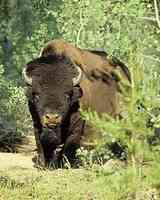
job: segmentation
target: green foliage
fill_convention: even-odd
[[[81,1],[72,0],[68,2],[67,0],[64,0],[61,8],[63,12],[61,12],[57,21],[58,23],[59,31],[63,36],[66,40],[74,42],[77,46],[88,47],[86,48],[93,47],[91,48],[101,47],[99,46],[100,44],[103,48],[103,33],[101,33],[100,27],[103,27],[105,22],[106,17],[105,16],[105,9],[103,1],[99,1],[89,0],[79,0]]]
[[[9,81],[5,79],[3,74],[4,72],[3,66],[1,64],[0,69],[0,97],[1,95],[0,102],[0,146],[11,146],[23,136],[25,132],[29,132],[31,129],[31,119],[28,111],[25,97],[23,88],[19,86],[19,87],[15,85],[14,81]],[[11,148],[13,151],[12,147]]]

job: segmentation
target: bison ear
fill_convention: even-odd
[[[72,104],[73,104],[78,101],[78,100],[81,96],[82,98],[83,92],[80,86],[74,86],[73,88],[72,101],[71,99]]]

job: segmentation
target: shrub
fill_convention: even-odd
[[[12,147],[15,142],[19,141],[21,137],[27,134],[31,129],[31,121],[30,117],[26,103],[24,92],[24,90],[20,85],[19,87],[12,81],[7,81],[3,75],[4,70],[2,64],[0,67],[0,96],[1,94],[0,103],[0,146],[3,147]]]

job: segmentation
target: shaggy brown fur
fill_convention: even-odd
[[[88,77],[94,71],[101,73],[103,73],[110,77],[111,77],[111,73],[118,67],[120,67],[121,68],[124,75],[130,82],[131,80],[130,74],[128,70],[128,69],[122,62],[117,59],[111,59],[107,58],[107,52],[105,57],[105,51],[100,52],[100,51],[89,50],[85,50],[78,48],[67,42],[62,39],[56,39],[58,40],[53,40],[47,43],[45,47],[41,50],[40,56],[56,55],[60,56],[63,55],[70,58],[70,60],[79,66],[86,74]]]
[[[119,106],[118,83],[119,80],[117,78],[114,74],[115,70],[118,69],[123,77],[124,78],[131,82],[130,74],[128,68],[121,61],[116,58],[111,59],[107,58],[107,54],[103,51],[85,50],[75,47],[71,44],[61,39],[57,39],[49,42],[46,45],[41,51],[40,55],[43,56],[54,55],[61,56],[63,55],[70,58],[72,62],[79,66],[82,70],[84,72],[85,76],[81,82],[80,85],[83,91],[83,95],[81,99],[81,103],[82,107],[87,109],[90,108],[98,112],[98,113],[102,113],[106,112],[113,116],[118,115],[120,111]]]
[[[107,113],[114,117],[120,113],[119,108],[119,103],[118,84],[119,80],[114,74],[115,69],[119,68],[123,77],[130,81],[130,75],[127,67],[117,59],[111,60],[107,58],[107,54],[103,51],[92,51],[79,49],[68,43],[63,40],[55,40],[48,43],[42,50],[40,58],[34,60],[27,64],[25,72],[27,77],[32,79],[31,86],[28,85],[28,99],[29,107],[33,120],[39,155],[44,155],[41,159],[44,163],[48,163],[62,160],[61,157],[64,153],[70,161],[75,160],[75,153],[82,141],[82,137],[91,139],[94,138],[93,128],[84,123],[84,121],[81,117],[79,110],[79,103],[83,109],[90,109],[100,113]],[[77,69],[75,65],[80,67],[84,75],[81,81],[78,85],[73,85],[73,78],[77,76]],[[54,123],[58,120],[59,123]],[[58,119],[56,117],[58,113]]]

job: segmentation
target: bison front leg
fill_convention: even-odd
[[[44,154],[44,150],[41,143],[40,139],[40,135],[38,129],[36,128],[34,128],[35,141],[36,141],[37,150],[38,158],[37,156],[36,160],[32,160],[36,162],[35,163],[43,167],[47,166],[46,165],[46,162]]]
[[[33,122],[34,130],[35,139],[37,148],[38,157],[33,159],[34,162],[39,165],[44,166],[42,167],[46,166],[46,162],[44,154],[44,150],[40,140],[40,135],[42,131],[42,128],[39,117],[36,111],[36,109],[33,102],[29,100],[28,102],[29,110],[31,114]]]
[[[50,128],[44,128],[43,126],[42,134],[41,132],[40,139],[43,148],[46,164],[49,166],[57,166],[59,151],[59,150],[61,143],[61,132],[60,127]]]
[[[84,131],[85,121],[82,119],[81,118],[79,113],[74,113],[71,117],[71,123],[69,131],[69,135],[66,140],[64,144],[62,152],[63,152],[63,155],[65,155],[72,166],[73,165],[74,165],[77,159],[76,156],[76,151],[80,146],[81,141]]]

